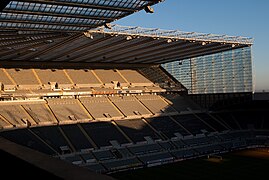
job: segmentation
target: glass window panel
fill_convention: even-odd
[[[164,64],[163,67],[182,83],[189,91],[190,94],[220,93],[245,92],[252,92],[252,70],[251,49],[250,47],[242,48],[223,52],[190,59],[186,59],[180,62],[178,61]]]

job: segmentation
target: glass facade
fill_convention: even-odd
[[[236,49],[219,53],[193,58],[187,59],[180,61],[175,61],[161,65],[172,75],[187,88],[190,94],[202,94],[221,93],[225,93],[252,92],[253,88],[252,83],[252,64],[251,47],[243,47],[245,48]]]

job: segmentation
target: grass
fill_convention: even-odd
[[[122,180],[155,179],[153,180],[164,179],[170,180],[171,179],[191,180],[195,179],[220,180],[243,179],[263,180],[268,178],[269,162],[269,153],[268,149],[263,151],[261,150],[246,150],[233,152],[228,154],[222,155],[222,160],[218,158],[214,157],[208,159],[207,157],[191,160],[183,161],[167,165],[141,169],[130,171],[121,172],[110,175],[117,179]]]

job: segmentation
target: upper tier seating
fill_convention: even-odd
[[[214,117],[209,115],[209,114],[204,113],[195,114],[198,116],[198,117],[210,126],[219,132],[226,130],[228,129],[222,124],[221,125],[221,121],[218,122],[218,119],[214,118]]]
[[[118,71],[131,85],[132,86],[152,86],[153,84],[152,82],[140,74],[138,71],[134,70],[118,70]]]
[[[109,98],[121,111],[124,115],[128,117],[139,116],[145,116],[152,115],[152,113],[148,110],[133,96],[120,96],[122,97],[116,96],[112,96],[114,97],[109,97]]]
[[[91,117],[83,107],[77,99],[70,98],[66,99],[61,99],[55,98],[57,99],[47,99],[48,104],[51,109],[57,118],[60,123],[72,123],[72,121],[78,121],[89,120],[93,119]]]
[[[137,95],[136,97],[153,113],[155,114],[168,113],[177,113],[168,103],[163,100],[157,95]]]
[[[196,110],[201,110],[201,108],[195,103],[187,97],[181,96],[177,94],[166,94],[162,95],[168,103],[172,105],[176,110],[180,112],[181,111],[188,111],[189,109]]]
[[[47,126],[43,127],[38,127],[30,129],[35,133],[35,134],[41,138],[50,146],[57,152],[60,154],[67,152],[69,153],[73,150],[72,149],[65,138],[60,130],[59,126]]]
[[[151,138],[157,140],[155,139],[160,139],[158,135],[144,122],[140,119],[135,119],[131,120],[123,120],[115,121],[120,128],[121,129],[134,141],[132,142],[139,142],[146,141],[145,137],[149,136]]]
[[[17,104],[13,104],[9,103],[7,104],[1,103],[0,106],[0,113],[1,117],[8,121],[11,124],[15,127],[26,127],[32,125],[36,125],[37,123],[33,120],[29,114],[27,114],[21,105]]]
[[[59,127],[62,129],[64,133],[70,141],[74,147],[76,151],[86,150],[91,149],[93,149],[93,145],[90,142],[82,132],[78,126],[79,125],[74,124],[72,125],[66,125]]]
[[[93,117],[95,119],[104,120],[112,118],[122,118],[123,116],[118,109],[114,106],[113,105],[108,98],[104,97],[83,97],[79,99],[84,106],[90,113]]]
[[[87,69],[83,70],[79,69],[80,70],[73,69],[69,69],[65,71],[67,72],[67,73],[78,88],[89,87],[100,87],[102,84],[95,76],[92,72],[91,70]]]
[[[111,141],[116,140],[118,143],[122,144],[129,143],[125,137],[121,134],[111,122],[94,122],[96,123],[92,123],[82,124],[82,126],[89,136],[91,137],[98,147],[107,146],[112,146]]]
[[[56,87],[55,87],[57,90],[57,86],[58,84],[58,88],[70,88],[74,85],[73,84],[67,76],[63,69],[62,70],[56,69],[58,70],[52,69],[37,69],[33,70],[35,71],[44,87],[49,87],[50,89],[52,84],[57,83]]]
[[[40,89],[42,84],[38,80],[35,76],[32,69],[6,69],[7,72],[14,81],[16,82],[18,89]]]
[[[93,91],[100,88],[102,92],[106,91],[115,90],[129,90],[134,92],[135,88],[140,88],[137,90],[143,91],[143,90],[155,92],[162,92],[166,90],[156,85],[137,71],[138,70],[126,69],[128,70],[106,69],[96,69],[92,70],[88,68],[84,69],[49,69],[27,68],[29,69],[21,68],[0,68],[0,86],[2,91],[6,91],[10,90],[18,92],[18,90],[30,90],[36,93],[46,90],[48,91],[52,90],[57,91],[63,90],[67,91],[70,90],[74,91],[85,90]]]
[[[166,70],[161,67],[155,66],[150,67],[140,68],[139,71],[140,73],[152,82],[161,86],[162,87],[172,88],[176,87],[182,90],[186,88],[179,82],[167,74],[170,74],[166,72]]]
[[[17,85],[13,83],[10,79],[5,72],[6,72],[6,69],[0,68],[0,84],[1,82],[3,86],[4,84],[4,89],[14,89],[16,86]],[[2,91],[2,86],[1,89]]]
[[[45,101],[43,102],[37,102],[25,103],[22,105],[23,107],[27,112],[35,121],[36,122],[40,125],[44,125],[55,124],[57,123],[57,121],[50,110],[47,106],[46,102]]]
[[[116,70],[113,70],[109,69],[111,70],[100,69],[97,69],[93,70],[94,72],[105,86],[106,87],[114,87],[113,81],[116,81],[120,83],[120,86],[128,86],[128,84],[120,75]]]
[[[209,127],[205,124],[199,119],[193,115],[191,114],[187,115],[181,116],[172,116],[173,118],[174,119],[180,124],[194,135],[203,133],[202,129],[203,130],[207,130],[205,131],[210,132],[214,131],[213,129]]]
[[[178,133],[182,135],[182,136],[191,135],[181,127],[175,122],[167,116],[164,117],[158,117],[147,119],[147,122],[153,126],[160,134],[161,136],[165,136],[164,139],[176,137],[175,133]]]
[[[18,130],[14,130],[1,132],[1,136],[12,141],[22,145],[27,146],[31,148],[47,154],[54,155],[56,154],[56,152],[49,148],[47,145],[40,141],[40,139],[39,139],[30,132],[29,129],[16,129]],[[53,136],[55,140],[56,141],[62,137],[54,136]],[[50,131],[46,131],[46,134],[50,135]],[[41,129],[46,130],[46,126]],[[55,142],[52,142],[51,145],[54,145]],[[46,142],[50,142],[52,141],[48,141]],[[56,137],[58,138],[55,138]]]
[[[0,129],[6,129],[14,127],[13,126],[13,125],[4,119],[0,116]]]

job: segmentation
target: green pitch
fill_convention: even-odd
[[[244,180],[242,179],[264,180],[263,176],[264,177],[269,178],[269,149],[263,150],[247,150],[234,152],[227,154],[221,155],[221,157],[206,157],[192,160],[188,160],[166,165],[148,168],[122,172],[110,175],[117,179],[122,180],[141,180],[139,179],[148,180],[153,179],[155,180],[160,179],[171,180],[169,179],[191,180],[195,179],[199,180],[203,179],[212,180],[228,180],[235,179]]]

